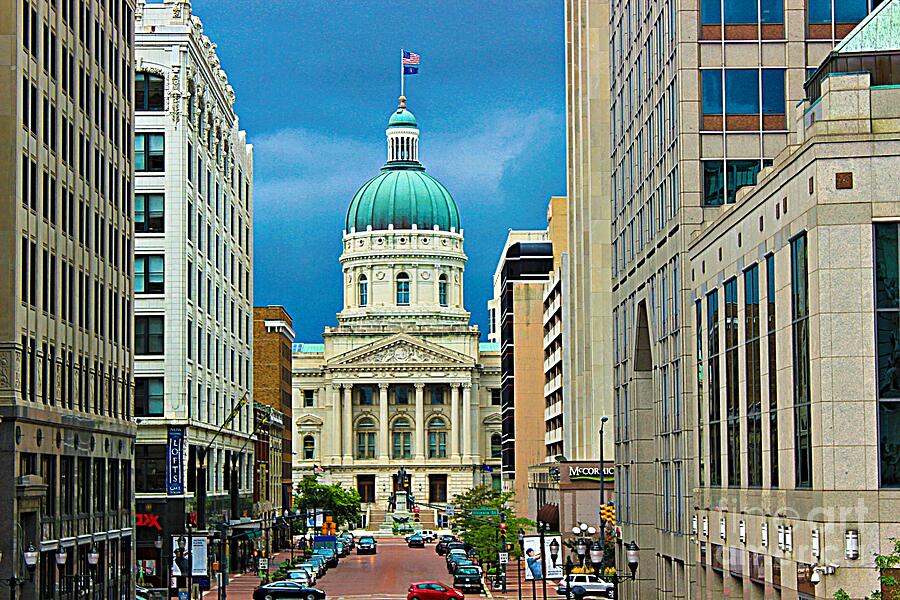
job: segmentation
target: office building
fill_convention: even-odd
[[[137,555],[144,572],[147,587],[165,587],[172,536],[181,534],[188,523],[202,531],[218,531],[222,524],[251,511],[253,457],[252,362],[252,150],[234,112],[234,92],[198,16],[192,14],[190,2],[183,0],[152,4],[138,3],[136,17],[134,74],[135,234],[134,263],[135,281],[135,416],[139,423],[135,457],[137,503],[143,513],[152,515],[160,527],[137,527]],[[229,493],[233,481],[240,491],[236,507]]]

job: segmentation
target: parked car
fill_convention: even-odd
[[[453,587],[464,592],[468,591],[472,591],[479,594],[483,591],[482,576],[481,568],[473,564],[473,565],[458,566],[454,574],[453,583]]]
[[[464,558],[468,558],[464,550],[458,550],[452,551],[445,555],[445,560],[448,567],[451,561],[460,559]]]
[[[326,562],[326,566],[330,568],[339,565],[339,558],[335,551],[330,549],[324,548],[318,548],[313,550],[313,554],[323,556]]]
[[[377,554],[377,543],[373,536],[362,536],[356,544],[356,548],[357,554]]]
[[[407,544],[409,548],[417,547],[424,548],[425,546],[425,541],[424,537],[419,534],[414,534],[409,537]]]
[[[458,569],[464,566],[471,566],[475,565],[474,561],[473,561],[468,558],[461,558],[456,560],[452,561],[448,564],[448,571],[451,575],[455,574]]]
[[[327,569],[326,561],[324,557],[320,555],[312,554],[307,560],[315,566],[317,570],[317,576],[321,576],[324,575]]]
[[[308,574],[304,569],[299,568],[295,568],[287,571],[287,579],[294,582],[298,583],[304,586],[304,587],[308,587],[312,585],[312,581]]]
[[[449,543],[457,541],[456,536],[449,534],[445,534],[440,537],[437,544],[436,543],[435,552],[439,555],[443,556],[447,551],[447,546]]]
[[[446,547],[446,551],[449,552],[453,550],[458,549],[462,550],[467,553],[470,550],[471,546],[461,541],[454,541],[448,543]]]
[[[557,586],[557,593],[561,595],[565,595],[567,586],[571,585],[574,591],[575,587],[580,587],[587,593],[593,596],[597,596],[610,598],[614,598],[614,585],[605,581],[593,574],[571,574],[564,579],[560,581]]]
[[[429,581],[427,582],[419,582],[411,584],[408,591],[407,600],[463,600],[464,595],[461,591],[437,581]]]
[[[278,581],[257,587],[253,593],[253,600],[274,600],[300,598],[304,600],[323,600],[327,597],[324,591],[314,588],[306,587],[291,581]]]
[[[353,533],[349,532],[343,532],[340,537],[345,540],[348,544],[351,551],[355,548],[355,537]]]
[[[297,564],[297,568],[304,569],[307,573],[310,579],[311,584],[315,586],[318,576],[318,568],[313,564],[309,562]]]

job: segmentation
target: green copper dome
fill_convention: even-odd
[[[380,173],[364,184],[355,195],[350,204],[346,220],[346,231],[366,231],[370,225],[373,230],[387,230],[391,224],[396,229],[411,229],[414,223],[418,229],[432,229],[436,226],[442,231],[459,231],[459,214],[455,201],[443,185],[425,172],[421,165],[401,164],[395,166],[388,163]]]
[[[401,97],[399,107],[390,117],[387,133],[388,141],[388,161],[379,174],[363,184],[354,196],[347,211],[345,231],[387,230],[391,226],[396,229],[412,229],[413,225],[422,230],[460,231],[458,208],[451,195],[443,185],[426,173],[424,168],[418,160],[418,130],[414,115],[406,109],[405,98]],[[410,131],[399,128],[410,128],[416,131]]]
[[[415,117],[411,112],[404,108],[398,108],[391,116],[389,120],[389,127],[417,127],[417,123]]]

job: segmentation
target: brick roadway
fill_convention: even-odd
[[[252,572],[235,575],[231,577],[225,591],[227,595],[227,600],[248,600],[252,599],[253,591],[258,587],[260,579]],[[277,565],[290,558],[290,551],[277,553],[269,562],[269,571],[273,572],[277,569]],[[203,596],[203,600],[217,600],[219,597],[215,584],[210,591],[204,592]]]
[[[427,544],[425,548],[409,548],[401,538],[395,539],[382,539],[378,541],[378,551],[376,555],[358,555],[354,553],[343,559],[338,567],[329,571],[318,583],[317,587],[325,591],[329,599],[336,600],[343,598],[347,600],[365,599],[370,600],[405,598],[410,583],[418,581],[436,580],[452,585],[452,578],[447,574],[445,559],[434,552],[434,544]]]

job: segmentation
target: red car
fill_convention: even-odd
[[[465,594],[454,588],[437,581],[428,581],[426,582],[419,582],[411,584],[408,591],[407,600],[462,600]]]

